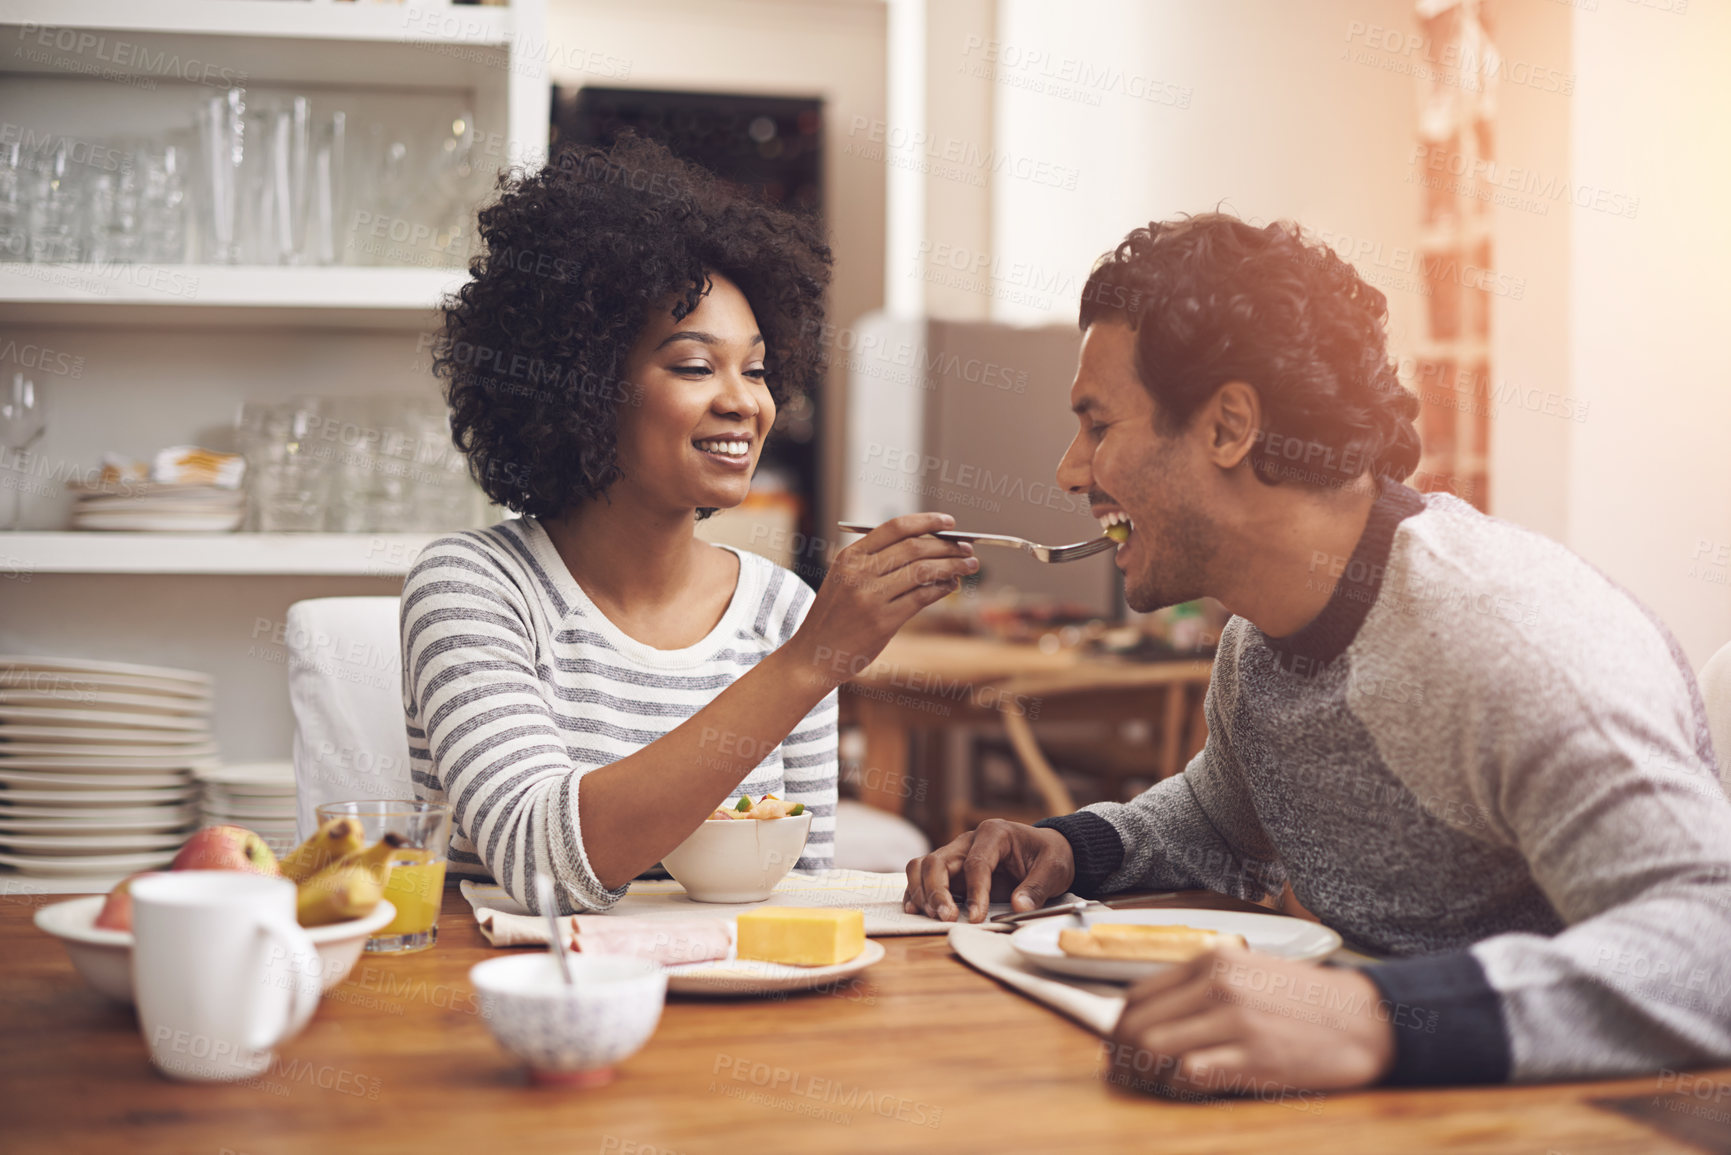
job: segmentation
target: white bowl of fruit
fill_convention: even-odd
[[[801,803],[790,803],[768,794],[754,804],[748,795],[715,811],[682,843],[663,857],[663,865],[694,901],[718,903],[748,903],[764,901],[797,862],[803,850],[813,815]]]
[[[317,959],[307,964],[316,969],[322,991],[334,987],[350,973],[371,934],[390,923],[397,911],[382,895],[393,844],[388,838],[369,848],[362,843],[359,823],[349,818],[330,822],[279,862],[258,834],[237,826],[211,826],[192,835],[177,854],[168,870],[237,870],[288,878],[298,884],[297,916],[317,950]],[[84,897],[48,906],[35,913],[36,926],[62,940],[76,969],[92,987],[112,1000],[133,1002],[130,884],[150,871],[125,878],[110,894]]]

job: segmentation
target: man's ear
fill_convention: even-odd
[[[1206,438],[1204,451],[1211,461],[1222,469],[1231,469],[1247,459],[1256,444],[1261,426],[1260,397],[1253,387],[1243,381],[1232,381],[1219,386],[1201,414],[1201,426]]]

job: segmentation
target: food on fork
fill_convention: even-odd
[[[804,803],[790,803],[771,794],[766,794],[755,804],[751,802],[749,795],[742,796],[736,803],[714,810],[708,820],[767,820],[798,816],[805,812]]]
[[[850,961],[864,951],[863,913],[856,909],[768,907],[741,913],[737,919],[737,958],[802,966],[828,966]]]
[[[1132,523],[1129,515],[1121,511],[1113,511],[1099,518],[1104,535],[1121,544],[1127,541],[1132,531]]]
[[[1176,925],[1097,923],[1085,930],[1065,929],[1060,931],[1058,944],[1063,953],[1072,957],[1159,962],[1184,962],[1216,946],[1229,945],[1247,948],[1246,940],[1241,935]]]

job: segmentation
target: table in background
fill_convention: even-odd
[[[499,953],[485,946],[460,894],[448,891],[435,950],[396,958],[362,958],[352,979],[329,993],[306,1031],[279,1050],[275,1067],[250,1086],[178,1084],[154,1072],[131,1010],[105,1001],[78,979],[60,943],[31,926],[32,911],[59,896],[0,896],[0,1147],[10,1155],[43,1152],[187,1153],[584,1151],[682,1153],[888,1151],[1160,1151],[1172,1154],[1275,1150],[1284,1155],[1346,1155],[1431,1150],[1516,1153],[1699,1155],[1695,1150],[1584,1101],[1595,1096],[1653,1094],[1653,1077],[1611,1083],[1333,1094],[1287,1102],[1173,1103],[1126,1094],[1103,1082],[1100,1039],[961,964],[938,935],[884,939],[887,958],[838,991],[759,1000],[671,999],[657,1033],[607,1087],[586,1091],[533,1087],[485,1032],[467,976],[470,965]],[[1190,904],[1240,907],[1236,900],[1197,895]]]
[[[939,758],[910,759],[910,747],[923,737],[958,729],[997,729],[1027,701],[1041,701],[1041,721],[1102,716],[1101,701],[1079,703],[1062,693],[1066,686],[1085,688],[1112,702],[1106,717],[1139,717],[1131,698],[1146,695],[1152,722],[1159,725],[1161,777],[1180,768],[1179,739],[1183,722],[1199,704],[1212,664],[1209,660],[1132,662],[1067,650],[1045,652],[1035,645],[961,636],[904,632],[891,640],[877,660],[842,687],[842,719],[860,725],[865,744],[860,793],[862,801],[900,815],[908,799],[931,797],[927,834],[942,842],[977,820],[966,799],[949,799]]]

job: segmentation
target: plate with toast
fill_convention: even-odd
[[[1339,934],[1314,922],[1282,915],[1164,908],[1153,911],[1109,910],[1045,919],[1025,925],[1010,936],[1010,943],[1027,962],[1051,973],[1099,981],[1131,983],[1174,963],[1186,961],[1215,946],[1229,944],[1296,961],[1319,960],[1342,947]]]

